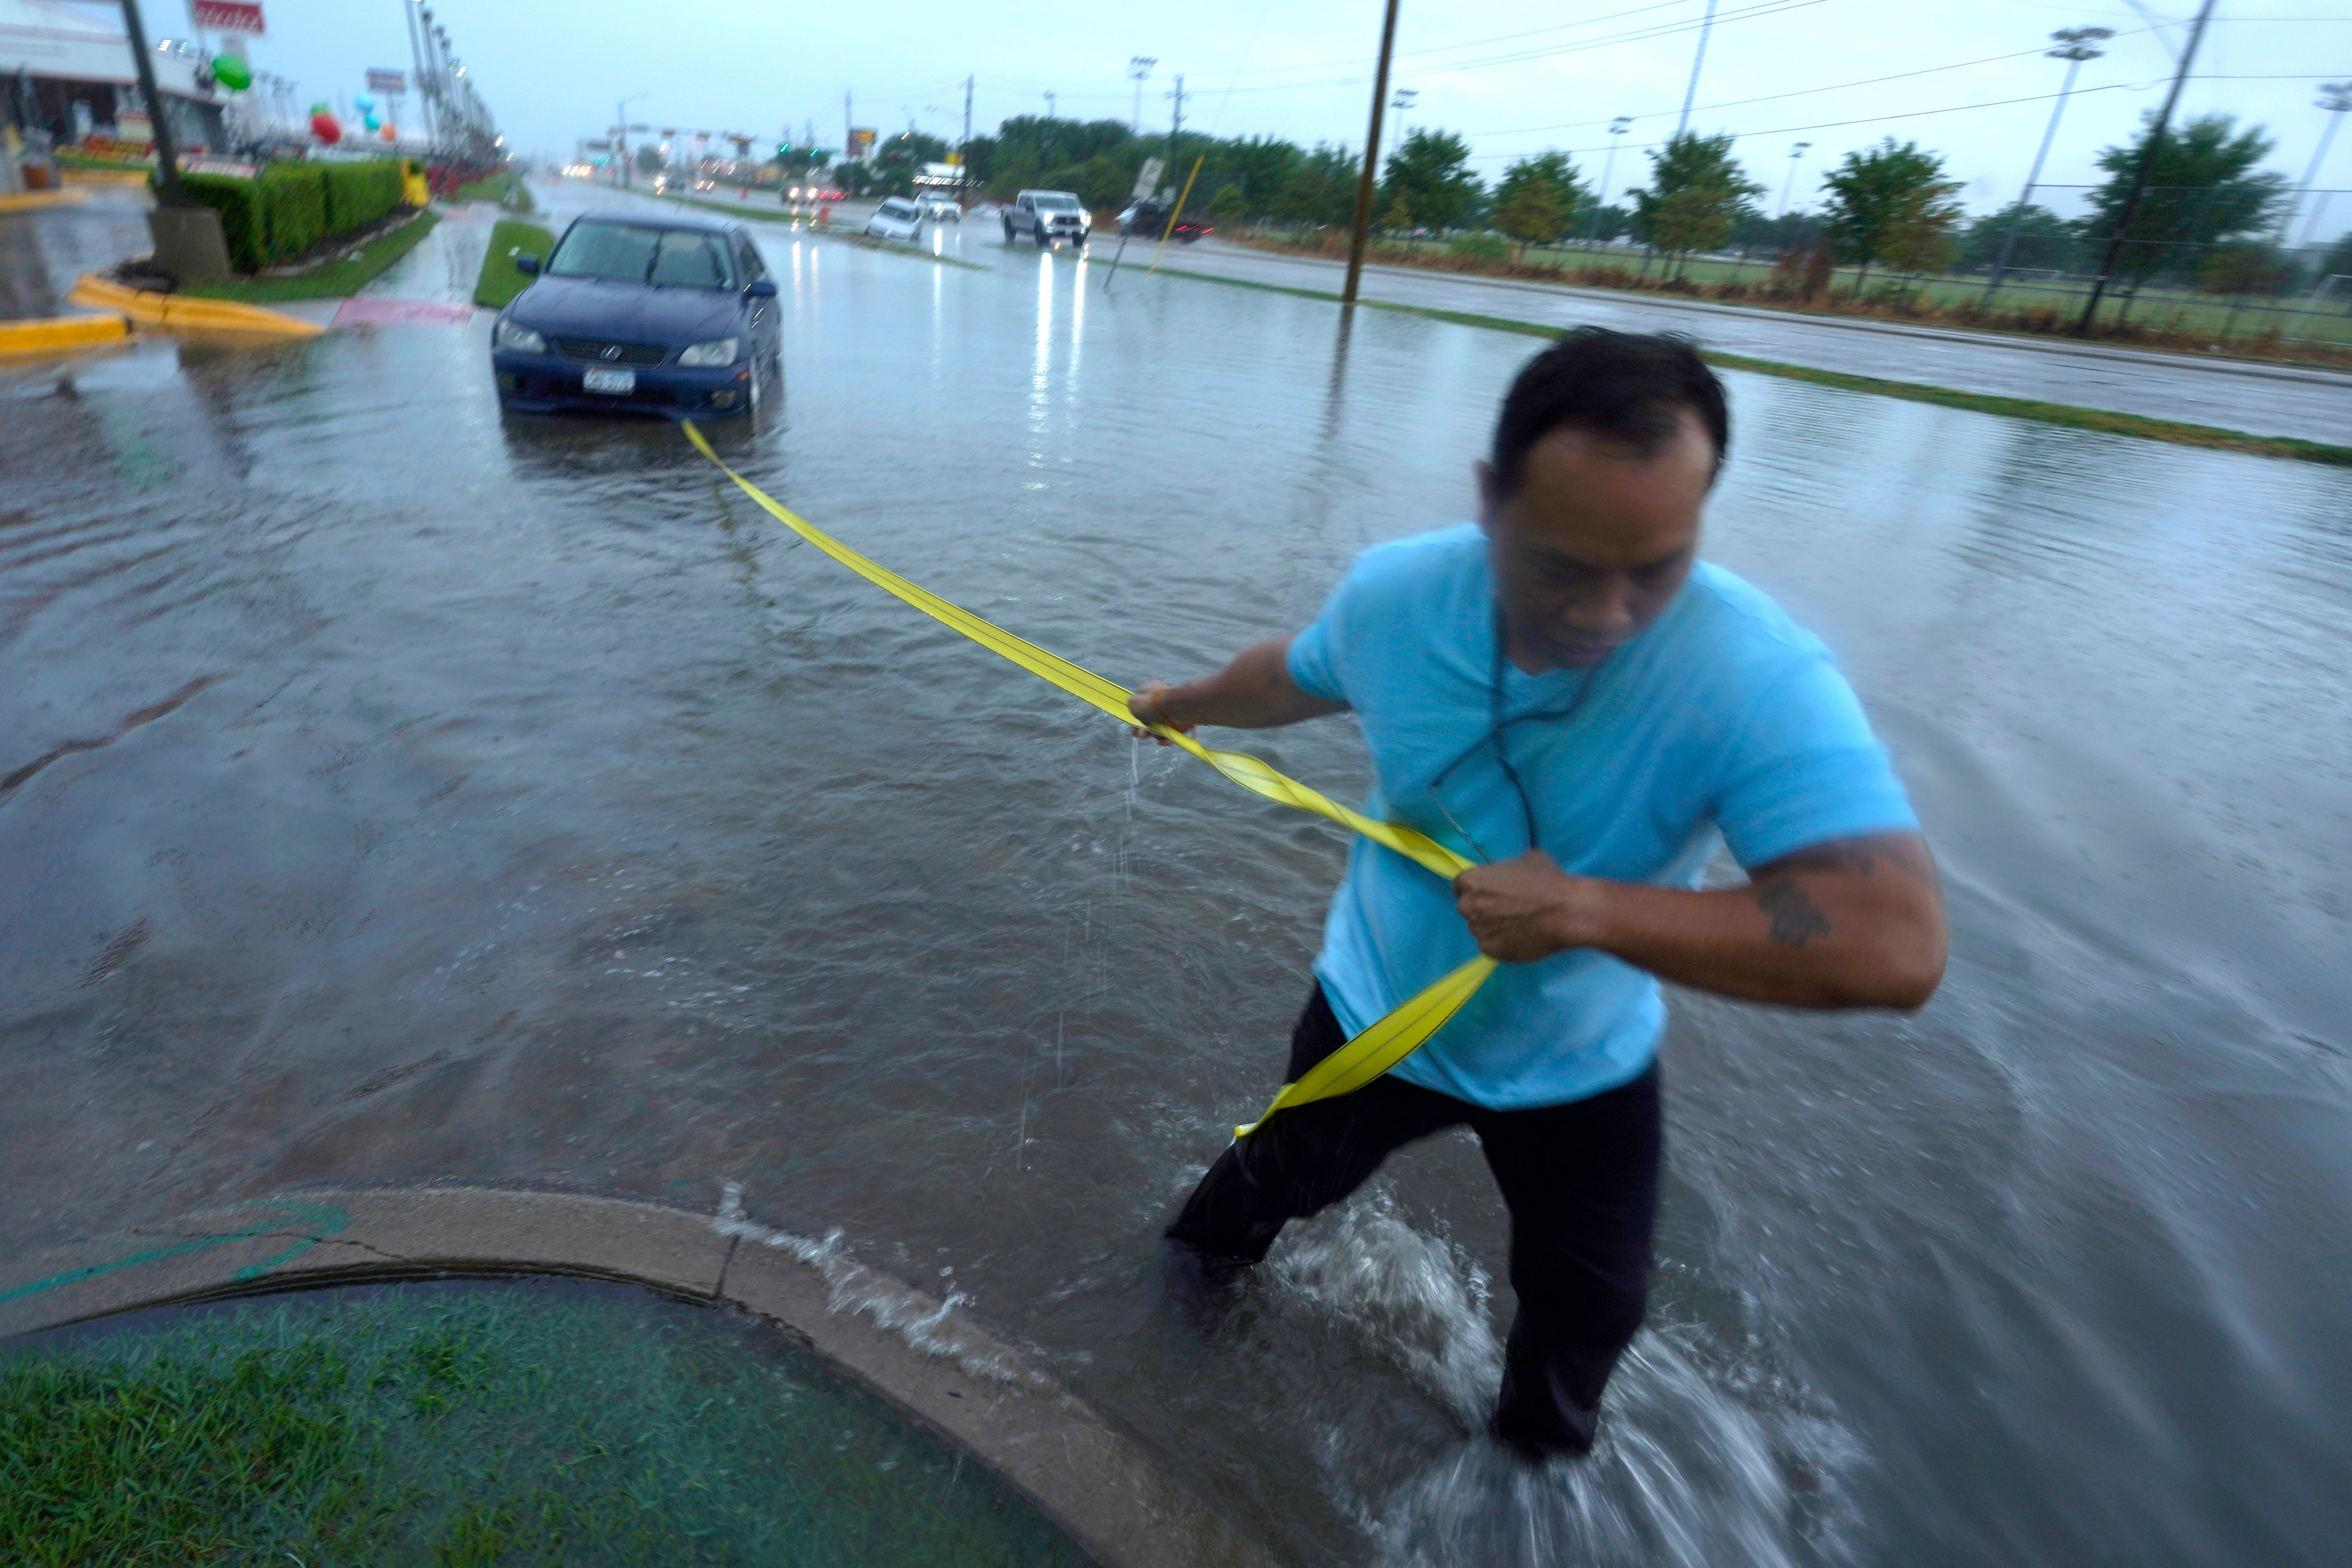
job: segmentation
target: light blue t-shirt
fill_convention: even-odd
[[[1376,767],[1366,814],[1406,824],[1477,860],[1505,860],[1528,850],[1529,809],[1543,849],[1571,873],[1675,887],[1695,886],[1719,831],[1737,860],[1751,868],[1829,839],[1917,826],[1903,789],[1829,651],[1760,592],[1732,574],[1701,562],[1663,615],[1594,670],[1553,669],[1531,677],[1502,661],[1503,743],[1526,791],[1526,806],[1498,761],[1491,713],[1498,617],[1483,533],[1468,524],[1379,545],[1360,555],[1314,624],[1292,642],[1287,668],[1300,689],[1354,709]],[[1398,1078],[1493,1110],[1577,1100],[1632,1080],[1653,1060],[1665,1014],[1655,979],[1603,952],[1580,950],[1501,967],[1437,1035],[1393,1070]],[[1350,1037],[1477,952],[1446,881],[1394,852],[1359,838],[1328,914],[1315,973]]]

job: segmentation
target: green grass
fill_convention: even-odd
[[[2128,320],[2153,327],[2216,338],[2248,336],[2274,326],[2283,328],[2301,310],[2298,298],[2247,303],[2234,311],[2228,298],[2199,293],[2169,284],[2151,284],[2128,304]],[[1949,308],[1983,301],[1989,279],[1983,277],[1939,276],[1911,279],[1874,268],[1865,278],[1852,265],[1834,268],[1829,290],[1850,297],[1860,277],[1866,297],[1885,286],[1899,284],[1927,303]],[[1624,247],[1538,247],[1527,249],[1528,263],[1566,268],[1618,268],[1640,273],[1641,252]],[[2087,296],[2079,288],[2052,289],[2030,278],[2007,281],[1994,300],[2005,309],[2050,305],[2069,320],[2079,313]],[[1774,265],[1769,258],[1743,262],[1692,258],[1682,268],[1678,275],[1700,286],[1738,281],[1758,288],[1771,281]],[[2352,344],[2352,319],[2339,299],[2294,321],[2297,338],[2340,345]],[[1381,246],[1436,257],[1453,254],[1450,240],[1381,239]],[[1734,304],[1807,314],[1838,314],[1789,300],[1750,299]],[[2114,322],[2125,314],[2125,300],[2113,292],[2101,305],[2100,321]],[[1663,260],[1653,262],[1652,274],[1664,278],[1668,265]],[[1570,287],[1601,287],[1570,280]]]
[[[2352,447],[2270,437],[2126,414],[1882,379],[1707,351],[1708,362],[1724,367],[1889,397],[2179,445],[2352,467]],[[1559,337],[1559,327],[1487,315],[1361,299],[1364,307],[1465,325],[1548,339]],[[1230,278],[1163,267],[1160,274],[1334,302],[1341,296],[1328,291]]]
[[[1075,1550],[984,1474],[764,1328],[630,1290],[517,1282],[338,1291],[203,1311],[0,1359],[0,1559],[13,1565],[237,1563],[621,1564],[887,1563],[932,1568],[1078,1563]]]
[[[535,211],[535,203],[523,176],[510,172],[501,172],[458,186],[453,199],[459,202],[484,201],[495,203],[511,211],[526,214]]]
[[[513,252],[535,255],[544,263],[551,251],[555,238],[549,230],[531,223],[511,218],[496,222],[478,275],[472,300],[476,305],[495,310],[502,309],[532,282],[532,278],[515,269]]]
[[[196,287],[184,291],[191,297],[233,300],[259,305],[302,300],[345,297],[354,293],[386,270],[424,239],[438,221],[438,216],[428,211],[358,247],[357,253],[320,266],[296,277],[244,279]]]

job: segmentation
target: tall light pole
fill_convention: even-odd
[[[2057,30],[2051,35],[2059,47],[2045,51],[2046,58],[2062,58],[2068,62],[2065,77],[2017,206],[1986,293],[1988,297],[2000,287],[2033,190],[2083,63],[2104,55],[2094,44],[2114,36],[2110,28],[2089,26]]]
[[[1695,52],[1694,61],[1680,117],[1677,122],[1675,136],[1679,137],[1686,131],[1692,111],[1711,28],[1717,6],[1717,0],[1708,0]]]
[[[2095,321],[2096,310],[2114,275],[2168,128],[2170,120],[2212,14],[2215,0],[2203,0],[2194,19],[2167,96],[2148,131],[2146,146],[2086,306],[2074,329],[2074,335],[2086,336]]]
[[[1798,142],[1791,146],[1789,155],[1790,161],[1789,170],[1784,179],[1784,190],[1777,216],[1785,216],[1788,211],[1795,168],[1801,156],[1813,143],[1807,142]]]
[[[1047,120],[1057,119],[1056,96],[1055,91],[1047,90],[1043,93],[1047,108]]]
[[[1352,222],[1349,264],[1343,293],[1343,304],[1351,307],[1357,302],[1360,273],[1371,220],[1383,114],[1386,104],[1400,0],[1386,0],[1368,132]]]
[[[1613,119],[1609,127],[1610,141],[1604,161],[1604,174],[1597,195],[1591,237],[1598,241],[1598,229],[1601,221],[1601,210],[1608,205],[1609,190],[1613,179],[1613,159],[1621,140],[1628,132],[1633,122],[1633,117],[1620,116]]]
[[[2296,196],[2280,223],[2280,238],[2283,245],[2295,213],[2309,197],[2344,115],[2352,110],[2352,82],[2322,84],[2315,106],[2329,113],[2320,141]],[[2309,246],[2320,217],[2320,204],[2315,204],[2304,235],[2303,245]]]
[[[1140,139],[1141,101],[1144,83],[1158,62],[1157,57],[1139,57],[1130,58],[1127,72],[1129,79],[1135,83],[1132,127],[1134,135]]]

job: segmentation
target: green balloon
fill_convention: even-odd
[[[251,85],[252,77],[249,66],[246,61],[233,55],[224,54],[215,58],[211,63],[212,74],[220,85],[233,91],[243,91]]]
[[[320,100],[310,105],[310,113],[314,116],[331,112],[331,106],[324,100]]]

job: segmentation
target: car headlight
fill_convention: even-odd
[[[721,366],[732,363],[737,356],[740,342],[737,338],[729,337],[720,340],[691,345],[680,353],[678,363],[682,367],[704,367]]]
[[[546,353],[546,343],[542,335],[507,318],[499,318],[495,329],[495,347],[520,353],[540,354]]]

